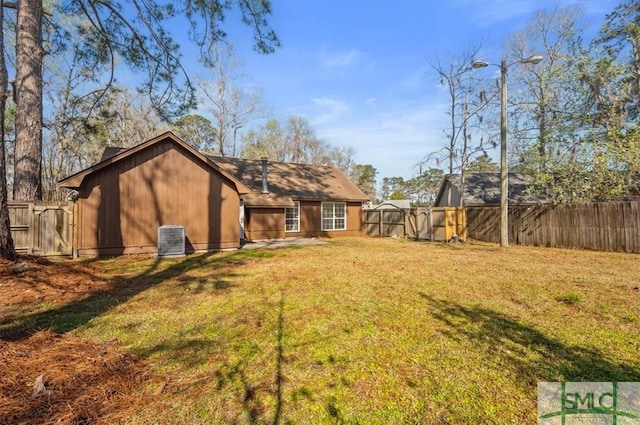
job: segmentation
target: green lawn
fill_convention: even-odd
[[[70,321],[79,336],[100,340],[116,338],[125,348],[149,360],[155,376],[141,391],[151,394],[163,379],[169,382],[164,392],[133,412],[127,423],[190,424],[237,423],[304,424],[341,423],[378,424],[507,424],[536,422],[536,384],[540,381],[640,381],[640,256],[633,255],[511,246],[505,250],[486,244],[441,244],[388,239],[354,238],[330,240],[328,245],[274,250],[228,252],[159,261],[137,257],[100,260],[93,263],[117,282],[116,290],[80,304],[90,306],[89,313],[75,306],[60,313],[58,327]]]

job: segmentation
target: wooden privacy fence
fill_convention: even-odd
[[[9,202],[9,214],[11,226],[11,231],[17,253],[47,256],[64,255],[72,255],[73,225],[73,205],[67,204],[56,205],[35,203]]]
[[[424,240],[445,241],[451,240],[455,235],[464,240],[466,236],[466,219],[465,210],[460,208],[432,208],[419,208],[388,210],[364,210],[364,230],[366,234],[374,236],[393,237],[405,237]]]
[[[526,245],[637,253],[640,253],[640,202],[618,202],[616,203],[553,204],[528,205],[520,204],[509,204],[509,243]],[[468,237],[479,240],[495,242],[499,242],[499,230],[500,210],[499,206],[472,206],[467,208]]]

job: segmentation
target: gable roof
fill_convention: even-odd
[[[101,161],[94,165],[59,181],[57,186],[75,189],[80,187],[85,177],[91,174],[101,170],[113,164],[162,142],[169,141],[175,144],[180,148],[188,152],[204,163],[218,172],[233,183],[240,194],[246,194],[251,192],[251,189],[233,176],[183,141],[172,132],[168,131],[143,143],[131,148],[115,148],[111,147],[107,148],[103,154]]]
[[[500,204],[501,178],[500,173],[470,173],[465,176],[464,195],[463,193],[464,205]],[[512,203],[534,204],[548,201],[544,197],[536,196],[531,193],[529,186],[533,181],[533,177],[524,175],[519,173],[508,173],[508,200]],[[445,176],[436,198],[435,205],[441,205],[440,201],[446,196],[446,191],[450,186],[459,192],[460,186],[460,174]]]
[[[207,156],[208,158],[249,187],[253,189],[251,193],[244,196],[245,205],[251,206],[278,207],[288,207],[293,206],[293,200],[363,202],[370,200],[342,171],[334,167],[303,164],[268,161],[267,166],[268,195],[262,195],[262,161],[224,157]]]
[[[376,206],[374,206],[370,209],[377,210],[392,210],[411,209],[411,200],[387,200]]]

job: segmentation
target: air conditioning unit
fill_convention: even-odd
[[[163,225],[158,227],[157,248],[157,258],[165,258],[180,257],[185,255],[185,227],[178,225]]]

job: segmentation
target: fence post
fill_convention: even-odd
[[[434,207],[430,207],[429,211],[429,215],[427,219],[427,225],[429,228],[429,233],[430,231],[429,237],[431,241],[435,241],[436,240],[435,236],[434,217]]]
[[[35,207],[34,203],[28,203],[28,216],[30,219],[29,225],[28,236],[29,246],[27,247],[27,251],[29,255],[33,255],[35,243],[34,238],[35,240],[35,227],[36,219],[34,211]]]

